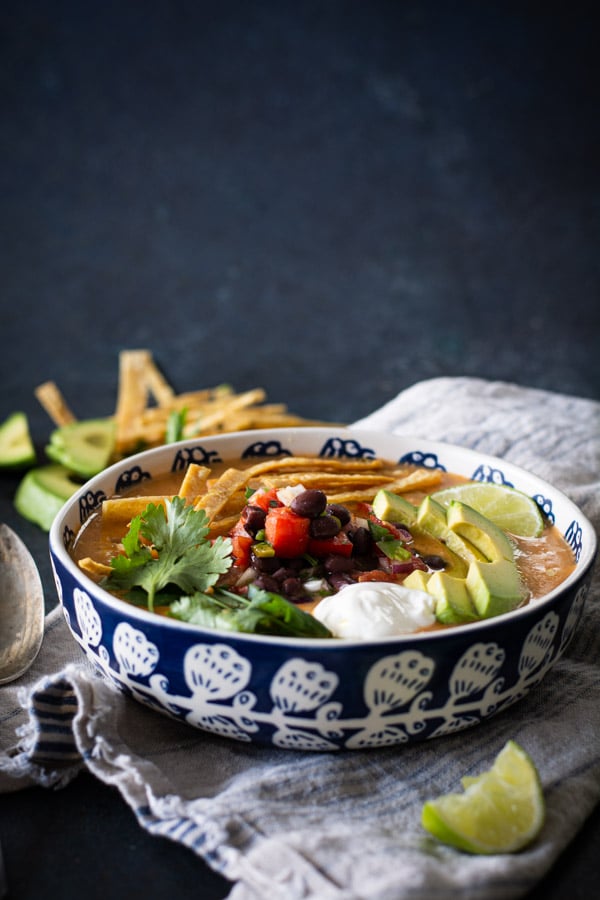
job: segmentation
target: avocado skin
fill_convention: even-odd
[[[61,466],[56,464],[51,464],[32,469],[23,477],[17,489],[14,499],[14,506],[23,517],[37,525],[45,531],[49,531],[55,517],[64,504],[79,486],[78,482],[73,480],[69,472]]]

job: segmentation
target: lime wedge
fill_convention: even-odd
[[[451,502],[456,500],[468,505],[506,531],[516,536],[529,537],[538,537],[542,532],[544,525],[542,514],[536,502],[530,497],[522,492],[510,487],[489,482],[469,482],[438,491],[430,496],[443,506],[448,507]]]
[[[476,777],[467,777],[462,780],[464,793],[445,795],[424,804],[422,812],[422,826],[442,842],[461,850],[476,854],[495,854],[516,852],[530,844],[541,831],[545,815],[545,802],[537,770],[529,755],[514,741],[509,741],[496,758],[490,770]]]

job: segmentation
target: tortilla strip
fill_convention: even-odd
[[[353,486],[364,486],[373,485],[377,487],[394,480],[394,472],[383,472],[375,474],[359,474],[323,472],[314,472],[300,471],[292,473],[277,475],[266,475],[263,480],[271,487],[278,487],[301,484],[306,487],[319,487],[323,490],[341,485],[349,489]],[[403,473],[397,472],[398,476]]]
[[[151,359],[149,351],[145,350],[120,351],[119,358],[119,377],[117,401],[115,412],[116,430],[115,446],[118,453],[123,452],[138,442],[139,438],[137,423],[147,404],[148,394],[146,372]]]
[[[221,423],[225,420],[228,415],[235,412],[240,409],[263,401],[265,397],[264,389],[258,388],[253,390],[231,396],[221,402],[216,410],[201,412],[198,424],[201,433],[206,433],[209,429],[214,428],[216,424]]]
[[[190,463],[187,469],[179,490],[179,496],[189,500],[196,500],[199,496],[205,492],[207,480],[211,472],[210,468],[193,463]]]
[[[167,406],[148,407],[144,409],[140,416],[140,420],[145,424],[149,424],[158,422],[165,423],[173,410],[187,410],[188,415],[199,415],[203,412],[213,410],[216,406],[220,407],[226,400],[222,399],[231,396],[231,391],[223,392],[219,389],[205,389],[205,390],[184,394],[174,395]]]
[[[231,496],[247,483],[247,470],[241,470],[233,468],[229,468],[218,478],[210,488],[208,492],[198,499],[194,505],[194,510],[203,509],[206,513],[208,519],[212,522],[225,506],[228,502]]]
[[[249,478],[259,476],[266,472],[278,469],[284,470],[293,469],[304,470],[308,469],[312,470],[349,471],[374,470],[382,468],[384,464],[382,460],[374,459],[356,461],[350,460],[340,460],[321,458],[301,457],[291,456],[267,460],[250,467],[247,471],[250,473]]]
[[[59,427],[76,422],[76,417],[69,408],[64,398],[57,385],[52,381],[47,381],[36,388],[34,392],[37,399],[53,421],[56,426]]]
[[[96,561],[89,557],[79,560],[78,564],[81,569],[92,577],[102,577],[110,575],[112,571],[111,566]]]
[[[210,532],[211,538],[228,535],[231,530],[238,522],[241,510],[241,507],[235,514],[213,520],[211,524]]]
[[[440,470],[430,470],[423,468],[410,473],[403,478],[387,483],[385,489],[395,493],[402,493],[407,491],[430,487],[440,483],[442,476]],[[330,495],[328,499],[330,503],[343,503],[359,501],[369,502],[374,496],[375,488],[362,490],[342,492]]]
[[[122,527],[130,522],[136,516],[142,513],[150,503],[164,508],[167,497],[162,495],[155,496],[143,496],[108,498],[102,502],[102,516],[101,520],[103,529],[111,530],[114,527]]]
[[[175,397],[175,393],[162,374],[156,365],[149,351],[145,371],[145,378],[147,388],[157,402],[159,406],[163,407],[171,404]]]

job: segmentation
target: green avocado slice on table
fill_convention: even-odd
[[[27,468],[36,463],[36,452],[30,435],[28,419],[24,412],[19,411],[11,414],[0,426],[0,467],[10,469],[22,469]]]

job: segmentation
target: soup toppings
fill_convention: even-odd
[[[84,528],[75,548],[80,566],[118,596],[161,613],[206,627],[276,635],[369,639],[470,622],[506,613],[528,601],[533,596],[527,581],[527,549],[493,521],[462,501],[438,502],[448,484],[466,482],[458,476],[441,476],[440,472],[373,461],[347,463],[289,457],[244,468],[229,468],[217,475],[202,467],[190,466],[176,496],[128,497],[106,500],[99,521],[90,529]],[[566,576],[567,569],[553,566],[556,584]]]

